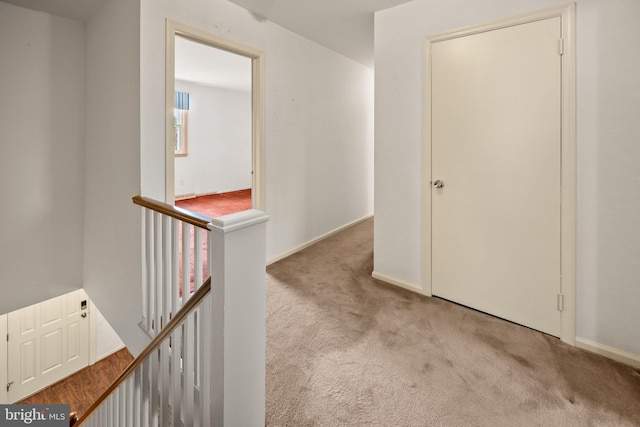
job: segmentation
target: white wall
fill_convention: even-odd
[[[87,67],[86,142],[85,173],[84,289],[135,356],[149,340],[137,325],[140,320],[141,294],[141,209],[132,203],[131,197],[140,193],[140,139],[139,118],[140,113],[139,24],[139,5],[130,0],[111,0],[103,3],[98,11],[86,24]]]
[[[373,209],[373,71],[357,63],[288,31],[268,21],[256,19],[247,11],[225,0],[141,0],[141,110],[142,194],[160,200],[164,199],[164,50],[165,19],[171,19],[264,51],[266,67],[265,149],[266,153],[266,211],[269,216],[267,246],[267,258],[271,259],[338,227],[371,213]]]
[[[640,50],[637,45],[640,40],[640,3],[636,0],[577,0],[577,134],[578,163],[577,336],[640,356],[640,313],[638,309],[640,268],[640,174],[640,119]],[[564,0],[486,0],[482,2],[471,0],[418,0],[377,13],[375,18],[376,68],[376,96],[375,271],[418,286],[421,282],[421,215],[421,192],[423,56],[424,37],[466,26],[484,23],[543,8],[564,5]]]
[[[218,88],[176,80],[175,85],[176,90],[190,93],[190,109],[188,113],[187,136],[188,156],[175,158],[175,195],[218,193],[252,188],[252,149],[251,96],[250,92]]]
[[[82,287],[83,173],[84,102],[84,31],[82,23],[0,2],[0,130],[0,193],[3,199],[0,214],[0,251],[2,258],[0,265],[0,313],[5,313]]]
[[[125,345],[108,321],[104,317],[95,304],[91,303],[91,317],[93,324],[91,334],[91,338],[94,342],[91,343],[90,359],[89,363],[92,364],[107,357],[119,350],[125,347]]]

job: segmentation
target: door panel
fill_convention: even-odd
[[[67,376],[88,365],[89,347],[89,316],[82,317],[87,311],[80,308],[81,300],[87,299],[85,291],[79,290],[62,296],[9,313],[7,323],[9,337],[8,346],[8,383],[12,383],[9,389],[8,398],[9,402],[15,402]]]
[[[557,310],[557,295],[560,289],[561,58],[558,51],[561,28],[560,17],[543,20],[441,41],[433,43],[431,52],[432,134],[432,181],[443,180],[443,188],[432,187],[432,294],[439,296],[556,336],[560,335],[560,314]]]

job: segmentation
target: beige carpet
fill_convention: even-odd
[[[640,426],[640,373],[630,367],[569,346],[552,337],[437,298],[427,298],[372,279],[372,219],[268,267],[267,372],[267,426]]]

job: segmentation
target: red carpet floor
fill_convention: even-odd
[[[251,208],[251,189],[242,190],[198,197],[195,198],[176,201],[176,206],[213,218],[214,218],[241,211],[247,210]]]

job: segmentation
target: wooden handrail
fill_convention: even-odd
[[[111,385],[85,413],[78,420],[74,427],[80,426],[103,402],[106,398],[124,382],[130,374],[134,372],[152,352],[156,350],[156,347],[170,335],[176,327],[180,325],[183,321],[190,313],[209,293],[211,289],[211,277],[209,277],[200,288],[198,288],[192,296],[186,303],[157,335],[151,341],[143,350],[127,367]]]
[[[204,215],[193,212],[186,209],[160,202],[150,198],[144,197],[138,195],[133,197],[134,204],[147,208],[190,224],[203,229],[208,229],[208,225],[212,220],[212,219]]]

